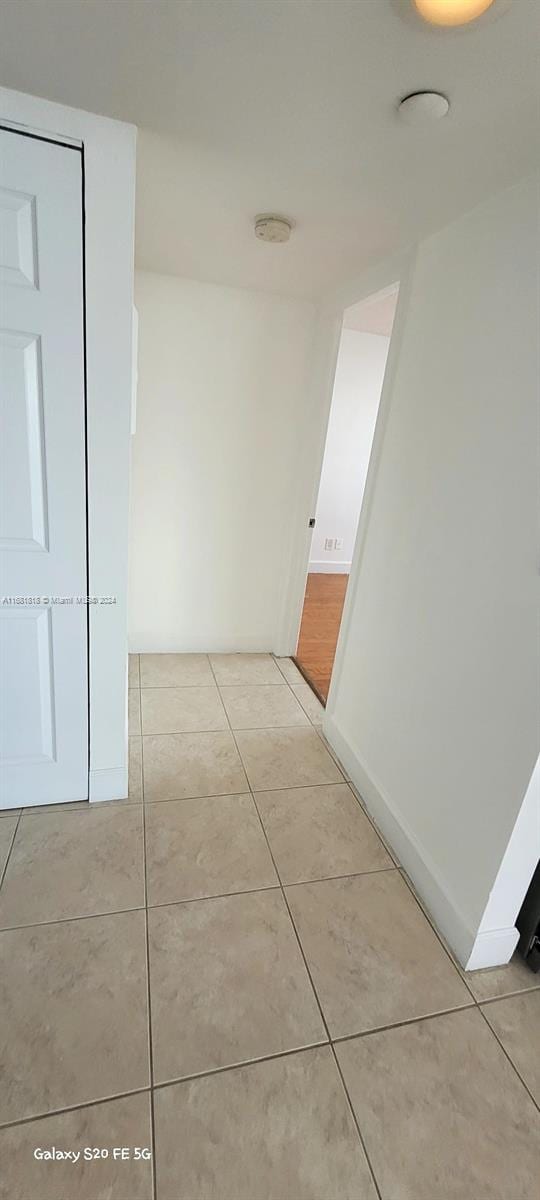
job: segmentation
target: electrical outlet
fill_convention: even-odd
[[[325,540],[324,547],[326,551],[332,551],[334,548],[334,539],[332,538],[325,538]]]
[[[344,546],[344,539],[342,538],[336,538],[334,541],[334,548],[337,550],[342,550]]]

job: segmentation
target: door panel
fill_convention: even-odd
[[[0,705],[0,807],[80,800],[88,797],[87,606],[85,423],[83,314],[82,175],[81,153],[75,149],[0,130]]]
[[[0,377],[2,381],[1,416],[2,441],[0,447],[0,549],[44,551],[48,549],[46,527],[46,504],[42,394],[39,337],[1,330],[0,335]]]
[[[3,717],[0,734],[0,757],[3,764],[14,766],[42,762],[55,762],[54,716],[52,662],[52,625],[50,608],[30,608],[13,608],[2,614],[0,622],[0,653],[3,666],[1,677]]]
[[[9,189],[0,188],[0,285],[6,283],[31,287],[37,287],[36,208],[36,197]]]

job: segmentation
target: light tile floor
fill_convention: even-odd
[[[263,655],[155,655],[129,657],[130,778],[128,801],[98,806],[79,804],[4,813],[0,822],[0,1071],[0,1197],[21,1200],[286,1200],[537,1200],[540,1147],[540,981],[517,959],[505,969],[465,974],[456,966],[322,738],[322,710],[290,660]],[[35,1158],[34,1150],[104,1150],[107,1156],[73,1162]]]

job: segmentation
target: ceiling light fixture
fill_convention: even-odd
[[[492,7],[494,0],[411,0],[420,17],[432,25],[448,27],[453,27],[465,25],[475,21]]]
[[[399,102],[398,109],[398,116],[408,124],[418,125],[441,119],[447,115],[450,107],[449,101],[443,94],[430,91],[423,91],[408,95]]]
[[[255,233],[256,237],[266,242],[275,243],[283,243],[289,240],[294,223],[291,219],[273,214],[261,214],[255,217]]]
[[[511,8],[513,0],[387,0],[401,19],[417,27],[422,26],[426,32],[430,31],[435,34],[455,34],[464,33],[495,21]]]

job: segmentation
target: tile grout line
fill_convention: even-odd
[[[7,872],[8,866],[21,819],[22,813],[21,810],[16,818],[15,827],[13,831],[6,858],[0,877],[0,889],[1,889]]]
[[[285,1057],[289,1057],[302,1053],[307,1053],[313,1050],[328,1048],[329,1043],[325,1040],[318,1040],[307,1044],[256,1056],[233,1063],[209,1068],[194,1074],[189,1074],[160,1081],[154,1084],[154,1091],[176,1086],[224,1074],[262,1063],[275,1061]]]
[[[107,910],[102,912],[76,915],[71,917],[64,917],[43,921],[35,921],[18,925],[4,926],[0,927],[0,934],[28,929],[46,927],[79,921],[99,919],[106,917],[111,917],[132,912],[145,912],[145,905],[137,905],[130,908],[118,910]]]
[[[380,1026],[376,1026],[357,1032],[335,1036],[332,1040],[334,1045],[340,1045],[352,1041],[356,1041],[364,1038],[421,1023],[425,1021],[451,1015],[456,1012],[471,1011],[475,1006],[472,1000],[450,1008],[439,1009],[413,1017],[409,1017]]]
[[[346,1098],[359,1141],[363,1151],[378,1199],[382,1200],[381,1194],[362,1133],[349,1095],[333,1045],[328,1025],[323,1010],[307,961],[285,892],[281,878],[259,810],[256,801],[255,795],[251,786],[244,761],[241,754],[234,731],[230,726],[233,738],[249,784],[252,799],[280,887],[281,893],[297,943],[319,1012],[323,1027],[326,1033],[329,1045]]]
[[[215,798],[227,798],[234,795],[243,795],[247,794],[245,790],[243,791],[210,793],[206,795],[180,796],[157,800],[147,800],[146,805],[174,803],[186,800],[191,800]],[[279,791],[302,790],[308,787],[346,786],[351,790],[349,781],[343,778],[337,781],[315,784],[298,784],[290,786],[281,785],[273,788],[261,788],[253,789],[255,794],[271,791]],[[262,727],[257,730],[239,730],[236,732],[275,732],[275,729]],[[156,736],[182,736],[178,734],[142,735],[147,737]],[[293,726],[291,727],[279,727],[285,729],[305,729],[305,726]],[[217,731],[201,731],[204,732],[234,732],[230,728]],[[377,834],[382,842],[381,835]],[[360,805],[362,812],[364,808]],[[316,733],[316,728],[312,727]],[[355,795],[355,800],[359,803]],[[138,803],[134,800],[133,804]]]
[[[350,1113],[370,1172],[372,1177],[378,1200],[382,1200],[377,1180],[360,1127],[341,1069],[334,1047],[328,1024],[321,1003],[293,916],[284,887],[256,801],[255,796],[252,791],[253,801],[267,845],[280,885],[281,893],[305,968],[328,1040],[328,1044],[332,1054],[336,1068],[349,1108]]]
[[[88,1108],[92,1108],[115,1101],[139,1095],[146,1095],[152,1091],[149,1085],[144,1087],[134,1089],[130,1091],[110,1094],[94,1099],[85,1101],[65,1107],[58,1108],[5,1122],[0,1122],[0,1130],[5,1130],[45,1120],[50,1117],[55,1117]]]
[[[129,799],[92,802],[88,801],[72,802],[82,807],[71,807],[70,802],[57,804],[51,807],[36,805],[23,808],[21,812],[21,817],[39,816],[46,817],[58,815],[77,815],[93,813],[119,811],[109,806],[120,805],[122,809],[131,808],[143,802]],[[132,740],[137,738],[141,735],[129,734],[127,740]]]
[[[539,990],[540,988],[540,976],[538,982],[522,989],[503,993],[495,996],[488,996],[483,999],[474,998],[479,1007],[498,1003],[503,1000],[514,999],[520,996],[526,996]],[[490,968],[485,969],[490,971]],[[497,970],[497,968],[492,969]]]
[[[295,704],[298,708],[304,719],[293,724],[283,725],[252,725],[235,727],[235,731],[239,733],[277,730],[282,729],[304,729],[315,728],[309,716],[294,693],[288,682],[284,679],[282,684],[252,684],[238,685],[216,684],[222,705],[232,733],[233,728],[228,713],[223,692],[225,688],[242,690],[250,688],[282,687],[289,692]]]
[[[154,1104],[154,1093],[153,1089],[154,1081],[151,997],[148,904],[147,857],[146,850],[146,814],[144,798],[144,755],[143,742],[141,736],[141,782],[142,802],[143,866],[145,915],[145,945],[147,992],[148,1052],[150,1083],[150,1118],[152,1150],[152,1190],[153,1200],[157,1198],[156,1155],[155,1119]],[[139,679],[140,677],[140,658],[139,660]]]
[[[477,1007],[488,1028],[506,1057],[518,1078],[531,1099],[537,1111],[540,1112],[540,1104],[536,1099],[517,1067],[496,1031],[492,1027],[487,1017],[484,1013],[480,1004],[477,1003]]]
[[[371,1175],[378,1200],[382,1200],[382,1194],[378,1182],[374,1167],[373,1167],[364,1137],[361,1131],[359,1120],[353,1106],[348,1087],[345,1080],[337,1055],[335,1047],[332,1041],[330,1047],[336,1067],[341,1083],[357,1133],[369,1171]]]

